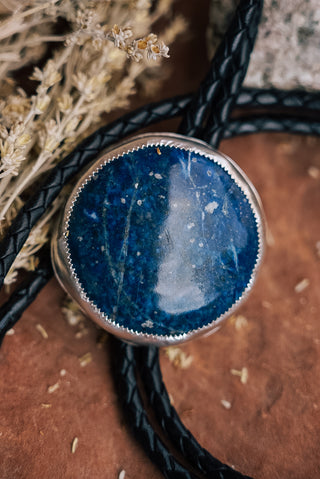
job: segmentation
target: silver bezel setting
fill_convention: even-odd
[[[132,139],[127,140],[115,146],[104,151],[101,155],[79,180],[71,193],[53,239],[52,244],[52,261],[55,274],[63,288],[80,306],[85,313],[104,329],[130,343],[143,345],[166,346],[185,342],[201,335],[208,335],[218,329],[221,321],[231,315],[247,298],[256,280],[257,274],[261,264],[265,248],[265,221],[260,199],[253,185],[235,162],[225,155],[213,149],[208,145],[200,140],[169,133],[154,133],[140,135]],[[72,263],[68,243],[69,220],[75,203],[84,186],[93,178],[94,174],[123,155],[150,146],[158,147],[167,146],[193,152],[205,157],[216,163],[228,173],[247,198],[255,217],[258,235],[258,255],[249,281],[240,298],[226,311],[219,317],[208,324],[184,334],[163,336],[139,332],[126,328],[112,320],[104,313],[89,299],[78,278]]]

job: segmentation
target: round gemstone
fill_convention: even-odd
[[[241,297],[250,284],[260,251],[259,230],[259,219],[250,199],[240,184],[246,181],[234,171],[230,173],[224,165],[210,157],[195,151],[161,143],[142,147],[125,153],[109,162],[100,164],[83,183],[69,211],[66,239],[70,262],[76,279],[87,299],[111,322],[134,332],[163,336],[176,336],[205,327],[224,315]]]

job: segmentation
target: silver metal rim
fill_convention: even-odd
[[[86,172],[76,184],[68,200],[52,241],[52,263],[57,278],[62,286],[79,305],[85,313],[104,329],[126,341],[134,344],[164,346],[185,342],[201,335],[207,335],[219,329],[221,321],[228,317],[245,301],[253,287],[263,258],[265,247],[265,222],[261,202],[258,194],[251,182],[235,162],[225,155],[213,149],[208,145],[200,140],[169,133],[154,133],[141,135],[121,143],[102,152],[101,156]],[[84,187],[96,173],[110,163],[127,153],[150,146],[167,146],[193,152],[205,157],[220,165],[232,178],[247,198],[255,217],[258,234],[258,255],[249,281],[240,298],[226,311],[219,317],[206,325],[183,334],[165,336],[139,332],[126,328],[112,320],[95,305],[88,297],[78,278],[73,265],[67,239],[69,228],[69,222],[75,202]]]

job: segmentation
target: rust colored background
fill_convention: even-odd
[[[320,232],[319,212],[320,198],[320,139],[279,134],[260,134],[222,142],[221,150],[231,156],[245,171],[261,195],[269,227],[269,245],[264,264],[253,293],[234,318],[227,320],[221,330],[210,337],[197,340],[180,348],[193,360],[187,369],[175,366],[162,350],[161,360],[165,381],[175,406],[183,421],[201,443],[218,458],[256,479],[296,479],[320,477],[320,401],[320,351],[319,298]],[[124,423],[112,382],[109,351],[97,343],[98,329],[90,322],[86,323],[87,335],[78,336],[78,326],[71,327],[61,315],[61,302],[65,294],[53,279],[45,288],[14,329],[14,335],[6,337],[0,352],[0,479],[83,479],[118,479],[120,471],[126,470],[125,479],[158,479],[162,477],[130,435]],[[205,33],[208,2],[202,0],[184,5],[183,9],[190,25],[188,32],[171,50],[171,78],[166,81],[159,98],[189,91],[197,87],[207,68]],[[82,368],[79,359],[90,351],[93,360]],[[230,371],[248,369],[246,381]],[[45,340],[36,327],[40,323],[49,334]],[[75,437],[79,439],[77,449],[73,454],[70,447]],[[174,122],[168,122],[162,129],[174,129]],[[52,393],[48,387],[58,384]]]

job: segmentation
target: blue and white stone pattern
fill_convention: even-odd
[[[180,335],[207,326],[231,308],[244,293],[252,277],[259,253],[259,234],[255,214],[246,195],[226,170],[211,159],[194,152],[169,146],[147,146],[123,155],[97,170],[82,188],[73,205],[69,218],[66,239],[73,270],[81,287],[90,301],[113,322],[135,332],[164,336]]]

